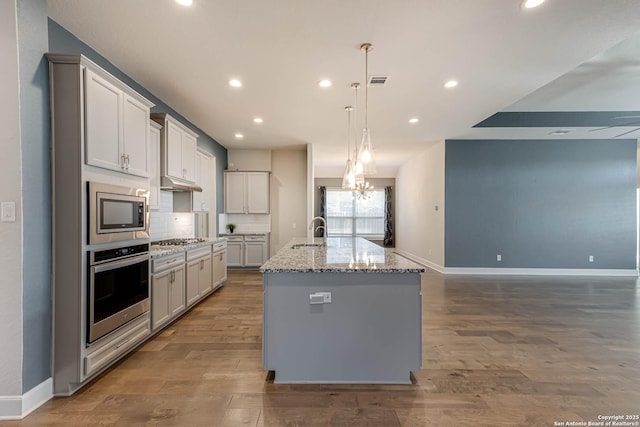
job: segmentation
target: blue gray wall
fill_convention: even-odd
[[[636,142],[632,140],[446,140],[445,181],[445,267],[617,269],[636,269]],[[496,262],[496,254],[502,254],[502,262]],[[594,263],[588,263],[589,254],[594,256]]]
[[[103,68],[155,104],[151,111],[168,113],[179,120],[199,135],[198,146],[216,156],[216,181],[217,185],[216,194],[217,213],[222,213],[224,206],[223,192],[224,188],[224,177],[223,173],[227,166],[227,149],[190,122],[179,113],[117,68],[92,48],[84,43],[63,27],[49,18],[49,51],[55,53],[65,53],[82,54]]]
[[[23,338],[22,392],[27,392],[50,377],[51,327],[51,186],[49,119],[48,65],[44,54],[48,49],[47,20],[47,5],[45,0],[31,1],[17,1],[17,16],[19,60],[22,169],[23,273],[23,323]]]

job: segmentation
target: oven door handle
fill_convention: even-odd
[[[122,260],[117,261],[107,262],[103,264],[92,266],[91,268],[94,273],[98,273],[128,266],[138,263],[150,260],[150,254],[145,254],[136,256]]]

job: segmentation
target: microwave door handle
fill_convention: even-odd
[[[145,261],[149,260],[149,255],[148,254],[144,255],[141,255],[119,261],[109,262],[102,264],[93,266],[92,268],[95,273],[99,273],[101,272],[124,267]]]

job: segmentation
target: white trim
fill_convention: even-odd
[[[396,248],[394,251],[399,255],[400,255],[426,267],[430,268],[444,274],[445,268],[442,266],[426,259],[417,256],[406,251],[400,250]]]
[[[44,381],[21,396],[0,396],[0,420],[19,420],[25,417],[53,397],[53,382],[51,377]]]
[[[635,269],[588,269],[524,268],[492,268],[470,267],[444,267],[431,261],[425,259],[403,250],[395,249],[396,253],[420,264],[446,275],[527,275],[548,276],[552,275],[563,276],[607,276],[630,277],[639,277],[639,272]]]
[[[553,268],[549,269],[543,268],[488,268],[466,267],[448,267],[444,269],[444,274],[449,275],[530,275],[547,276],[551,275],[564,276],[611,276],[634,277],[638,277],[638,271],[634,269],[560,269]]]

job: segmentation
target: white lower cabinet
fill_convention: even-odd
[[[104,344],[92,350],[85,358],[84,374],[88,376],[95,373],[124,354],[137,345],[150,334],[149,321],[148,312],[132,322],[119,332],[119,336],[113,338]]]
[[[189,307],[206,295],[212,290],[212,280],[211,247],[207,246],[205,247],[187,251],[187,306]]]
[[[259,267],[267,261],[268,257],[268,237],[264,234],[258,235],[243,235],[227,236],[227,262],[229,267]]]
[[[244,265],[243,253],[244,247],[244,241],[243,236],[227,236],[227,265],[230,267],[240,267]]]
[[[220,287],[227,278],[227,246],[224,241],[213,245],[212,264],[212,286],[214,290]]]
[[[179,254],[152,260],[152,288],[151,299],[152,329],[155,330],[162,326],[176,317],[184,311],[186,307],[185,264],[184,252]]]

